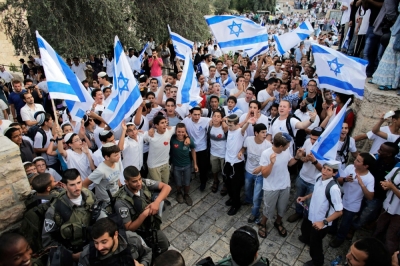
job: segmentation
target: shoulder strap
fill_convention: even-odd
[[[295,135],[294,135],[292,127],[290,122],[291,118],[294,118],[300,121],[301,121],[297,116],[293,115],[289,115],[286,120],[286,126],[290,136],[294,139],[292,140],[295,140]]]
[[[400,171],[400,166],[399,169],[398,167],[391,178],[392,183],[395,184],[395,185],[398,189],[400,185],[400,183],[396,185],[394,182],[394,180],[397,175]]]
[[[139,130],[143,127],[144,123],[144,118],[142,118],[142,121],[138,128]]]
[[[273,118],[270,124],[271,127],[273,124],[279,116],[277,116]]]
[[[73,212],[71,208],[65,204],[61,198],[62,197],[59,197],[54,204],[54,210],[55,214],[57,214],[61,217],[62,221],[57,221],[57,219],[55,220],[56,224],[58,222],[62,223],[57,226],[61,226],[61,224],[65,222],[69,221],[70,218]]]
[[[334,179],[330,181],[327,185],[325,190],[325,194],[327,199],[329,203],[329,207],[326,213],[325,218],[328,217],[329,211],[332,206],[333,210],[334,208],[333,204],[331,200],[331,196],[330,192],[331,188],[335,185],[337,185],[337,181]]]
[[[346,164],[349,156],[349,149],[350,141],[350,137],[347,135],[345,138],[345,139],[341,148],[338,152],[339,156],[344,157],[344,161],[341,162]]]

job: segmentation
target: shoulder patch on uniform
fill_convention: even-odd
[[[146,186],[152,186],[157,183],[156,182],[155,180],[148,179],[143,180],[145,181]]]
[[[119,209],[119,213],[123,219],[128,217],[129,211],[127,207],[120,207]]]
[[[52,230],[55,224],[55,222],[54,221],[49,219],[45,219],[44,224],[44,228],[46,232],[48,232]]]

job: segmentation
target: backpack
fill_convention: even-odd
[[[345,164],[346,164],[348,160],[349,156],[349,149],[350,141],[350,137],[347,135],[345,138],[344,142],[340,150],[338,151],[337,152],[340,157],[344,157],[344,160],[340,163]]]
[[[19,233],[25,237],[30,245],[34,254],[38,253],[43,250],[42,241],[42,230],[46,212],[51,204],[52,199],[50,196],[50,201],[45,203],[41,203],[41,198],[33,202],[26,206],[28,210],[24,214],[19,230]]]
[[[328,184],[325,189],[325,195],[329,203],[329,207],[325,215],[325,218],[327,218],[329,213],[329,211],[331,207],[334,209],[334,206],[331,199],[330,189],[335,185],[337,185],[341,192],[341,198],[343,198],[344,192],[343,193],[343,189],[340,185],[337,180],[333,178]],[[323,176],[319,176],[316,181],[318,181]]]
[[[296,152],[297,148],[297,147],[301,147],[304,144],[305,140],[305,130],[302,131],[304,131],[304,140],[303,137],[302,139],[303,135],[301,132],[302,130],[298,130],[296,136],[294,135],[292,127],[290,123],[290,119],[293,118],[294,118],[300,121],[302,120],[295,115],[289,114],[289,115],[286,120],[286,127],[290,136],[293,138],[294,143],[295,147],[294,152]],[[273,118],[270,124],[270,128],[271,128],[273,124],[279,117],[278,115],[277,117]],[[296,138],[296,137],[299,133],[300,131],[300,133],[299,137]]]
[[[46,133],[40,126],[36,125],[34,125],[28,129],[27,135],[33,142],[35,139],[35,137],[38,132],[42,135],[42,147],[46,147],[45,146],[47,142],[47,137]]]

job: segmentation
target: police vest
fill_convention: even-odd
[[[145,184],[142,184],[142,188],[140,191],[140,197],[136,196],[130,197],[127,193],[124,186],[116,193],[114,197],[121,200],[128,202],[134,208],[129,208],[131,219],[132,221],[136,220],[143,211],[148,205],[152,203],[151,198],[151,193]],[[148,216],[140,226],[138,229],[142,230],[155,229],[160,230],[160,226],[162,222],[161,217],[157,214],[152,216]],[[136,201],[136,205],[134,198],[140,199],[140,201]]]
[[[91,220],[91,211],[95,201],[93,193],[86,188],[82,188],[82,206],[73,206],[72,209],[66,199],[66,191],[62,192],[52,204],[54,211],[54,222],[60,229],[56,236],[57,241],[58,241],[67,248],[74,251],[77,250],[82,250],[83,246],[86,245],[90,238],[88,230]]]
[[[94,241],[91,241],[89,247],[89,261],[91,266],[107,266],[112,265],[125,266],[129,266],[133,265],[133,261],[131,250],[132,248],[130,244],[128,243],[127,239],[126,231],[124,230],[119,230],[118,233],[120,236],[126,240],[127,244],[126,248],[121,252],[117,254],[115,254],[105,259],[101,260],[97,257],[98,252],[96,248],[95,249]]]

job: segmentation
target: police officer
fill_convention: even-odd
[[[139,170],[133,166],[128,166],[123,173],[125,180],[125,185],[115,194],[116,200],[115,207],[115,212],[119,215],[123,222],[127,231],[136,231],[146,242],[150,246],[155,242],[153,238],[153,230],[155,230],[158,243],[161,253],[168,250],[169,244],[167,237],[160,230],[161,218],[159,214],[160,203],[167,197],[171,190],[171,187],[165,183],[148,179],[142,179]],[[153,191],[160,191],[158,196],[153,200]]]
[[[53,246],[57,246],[61,245],[72,252],[72,257],[74,261],[78,262],[80,253],[85,245],[89,243],[89,234],[87,229],[91,222],[91,209],[95,202],[95,197],[93,193],[87,189],[82,188],[82,180],[79,172],[76,168],[72,168],[65,171],[63,175],[62,181],[65,185],[66,191],[59,194],[57,198],[53,200],[45,215],[42,232],[42,239],[43,247]]]
[[[133,232],[123,230],[119,230],[117,225],[111,218],[107,217],[98,220],[92,227],[91,235],[93,239],[89,245],[85,246],[81,254],[78,266],[85,266],[94,265],[98,266],[103,265],[110,265],[129,266],[133,265],[138,266],[150,266],[152,255],[152,250],[145,245],[140,236]]]

